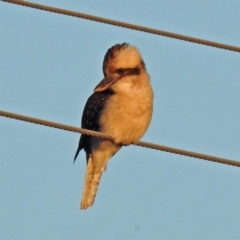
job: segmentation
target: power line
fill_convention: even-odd
[[[76,132],[96,137],[98,137],[113,141],[114,139],[112,136],[102,133],[85,129],[58,123],[40,119],[22,115],[17,114],[4,111],[0,110],[0,116],[2,116],[19,120],[28,122],[42,125],[60,129],[68,131]],[[146,142],[145,142],[140,141],[132,145],[135,145],[162,151],[178,154],[201,159],[220,163],[234,166],[239,167],[240,167],[240,162],[228,159],[213,156],[194,152],[179,149],[165,146]]]
[[[24,6],[52,12],[66,15],[89,20],[103,23],[126,28],[149,33],[163,36],[177,39],[181,40],[195,43],[209,46],[223,49],[233,51],[240,52],[240,47],[224,44],[207,40],[197,38],[183,35],[165,31],[155,29],[137,25],[123,22],[105,18],[100,17],[82,13],[63,9],[53,7],[24,1],[20,0],[4,0],[2,1],[7,2]]]

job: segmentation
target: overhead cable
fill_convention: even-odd
[[[183,35],[156,29],[146,27],[128,23],[123,22],[105,18],[91,15],[83,13],[67,10],[49,6],[39,4],[20,0],[2,0],[5,2],[16,4],[24,6],[52,12],[71,16],[75,17],[103,23],[131,29],[135,30],[149,33],[163,36],[177,39],[181,40],[195,43],[209,46],[223,49],[233,51],[240,52],[240,47],[225,44],[211,41],[197,38]]]
[[[4,111],[0,110],[0,116],[2,116],[19,120],[28,122],[42,125],[60,129],[79,133],[102,138],[109,140],[114,141],[114,138],[112,136],[99,132],[89,130],[76,127],[58,123],[31,117],[17,114]],[[213,156],[194,152],[189,151],[175,148],[165,146],[151,143],[139,141],[139,142],[132,144],[139,146],[153,149],[172,153],[177,154],[183,155],[191,157],[220,163],[234,166],[239,167],[240,167],[240,162],[228,159]]]

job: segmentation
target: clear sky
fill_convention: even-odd
[[[31,239],[86,240],[96,239],[113,240],[204,239],[240,239],[240,172],[239,168],[133,146],[124,148],[112,158],[103,176],[94,206],[85,211],[79,211],[79,204],[82,192],[85,169],[85,155],[83,151],[73,166],[73,158],[78,144],[79,134],[50,128],[0,117],[0,239]],[[107,49],[116,43],[127,42],[139,47],[150,75],[155,94],[153,120],[143,140],[160,144],[232,159],[240,161],[240,53],[232,52],[98,23],[71,17],[0,2],[0,109],[21,114],[72,125],[79,126],[83,108],[88,97],[102,77],[102,60]],[[39,0],[38,3],[91,14],[233,45],[240,46],[240,0],[165,0],[121,1],[91,0],[87,1]]]

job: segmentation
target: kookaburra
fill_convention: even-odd
[[[115,45],[108,50],[104,58],[103,65],[103,70],[104,78],[96,87],[93,94],[89,97],[84,108],[82,118],[82,128],[98,131],[111,135],[115,140],[112,141],[86,135],[81,135],[78,148],[74,160],[75,161],[80,150],[84,149],[86,153],[87,165],[83,194],[80,208],[85,209],[93,205],[101,176],[107,165],[108,160],[123,146],[129,145],[138,141],[145,133],[150,123],[153,109],[153,91],[150,82],[150,77],[146,69],[145,64],[137,47],[124,43]]]

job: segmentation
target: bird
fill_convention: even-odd
[[[154,96],[150,81],[150,76],[147,72],[146,67],[139,50],[134,46],[124,42],[120,44],[116,44],[107,50],[104,58],[102,67],[104,78],[95,88],[93,94],[88,98],[83,111],[81,122],[81,127],[87,129],[102,132],[111,135],[114,139],[113,141],[86,135],[81,135],[76,153],[74,159],[74,163],[81,149],[85,150],[87,163],[82,198],[80,208],[85,209],[93,205],[96,195],[102,174],[106,169],[108,161],[115,154],[123,147],[137,142],[145,133],[151,121],[153,109],[153,100]]]

